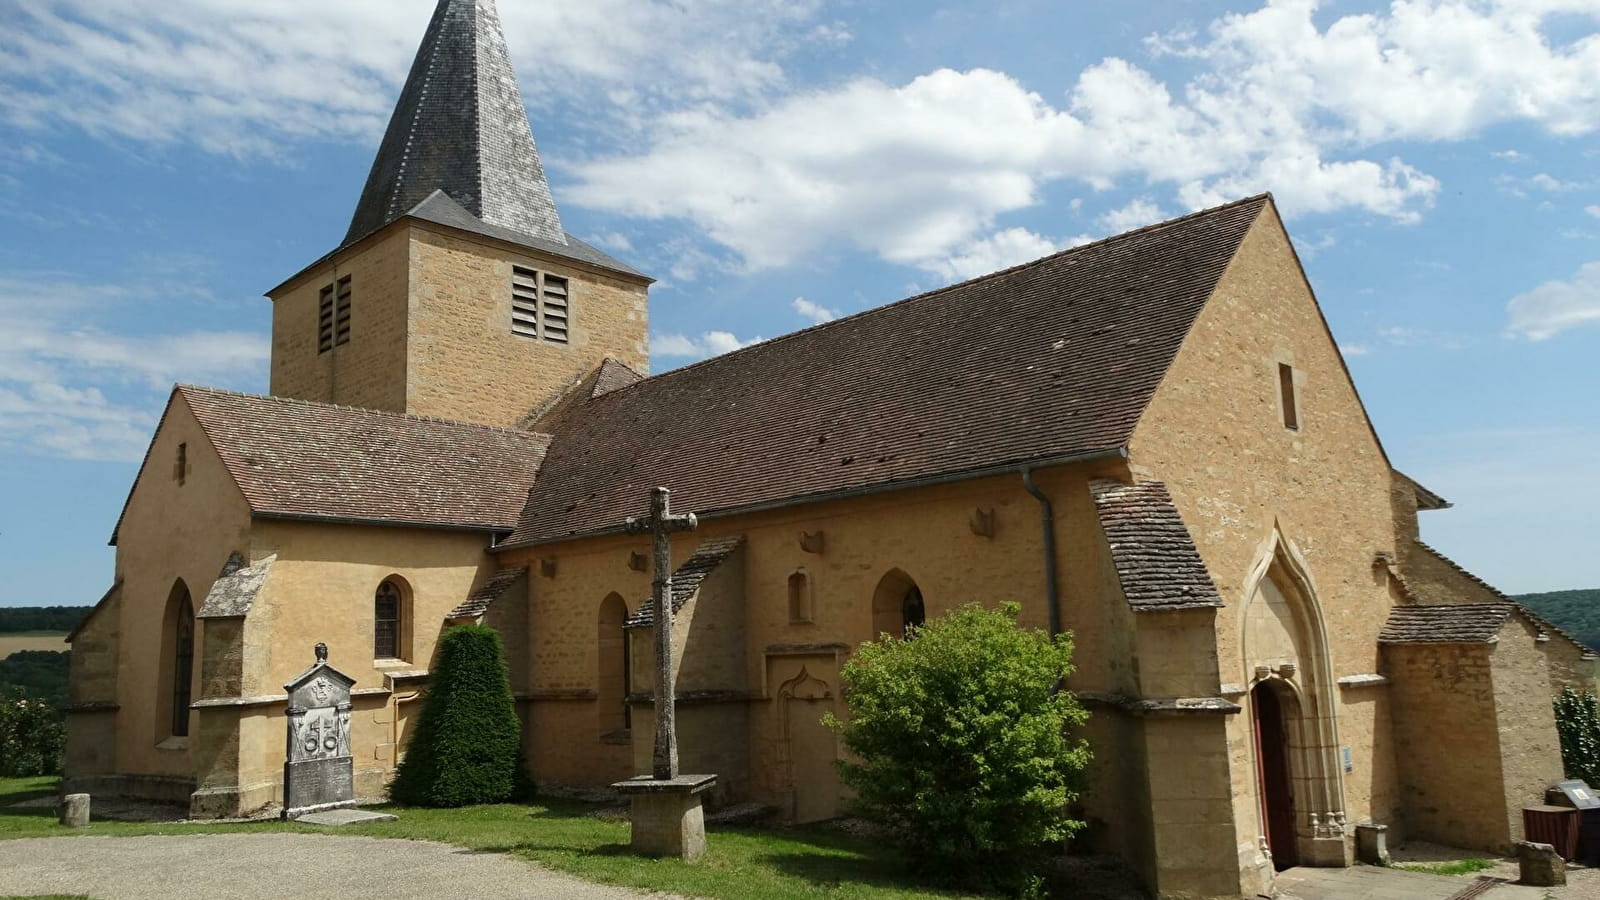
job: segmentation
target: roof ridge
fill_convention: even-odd
[[[1039,258],[899,299],[752,344],[656,375],[652,375],[601,396],[612,396],[646,383],[655,382],[757,349],[766,347],[846,323],[981,282],[1001,277],[1097,247],[1179,225],[1204,216],[1211,215],[1264,200],[1272,202],[1272,192],[1265,192],[1197,211],[1076,246],[1063,249]]]
[[[183,383],[179,382],[173,388],[180,392],[197,392],[284,404],[362,413],[381,418],[398,419],[425,424],[434,424],[481,429],[495,432],[540,438],[552,439],[548,433],[448,418],[313,401],[297,398],[266,394],[254,394],[241,391]]]

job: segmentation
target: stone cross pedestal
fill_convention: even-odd
[[[311,812],[354,806],[353,767],[350,739],[350,692],[355,680],[328,666],[326,645],[319,643],[316,647],[316,664],[285,685],[289,698],[287,713],[287,740],[284,782],[283,818],[292,819]]]
[[[654,698],[655,728],[652,776],[642,776],[614,784],[613,788],[631,798],[632,846],[639,853],[695,859],[705,851],[704,823],[701,794],[715,784],[716,775],[683,775],[679,773],[675,725],[675,675],[672,662],[672,633],[673,617],[671,577],[670,533],[695,530],[698,522],[693,514],[673,516],[669,508],[669,490],[659,487],[652,491],[651,515],[647,519],[628,518],[628,533],[653,535],[653,584],[652,607],[656,670]]]

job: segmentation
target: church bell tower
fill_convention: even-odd
[[[274,305],[270,392],[278,396],[509,426],[517,425],[610,357],[642,372],[648,367],[647,292],[651,279],[564,231],[532,132],[493,0],[439,0],[341,246],[268,293]]]

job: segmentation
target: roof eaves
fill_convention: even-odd
[[[117,577],[113,584],[91,608],[65,638],[64,642],[71,644],[94,615],[98,612],[118,594],[123,584],[123,578]]]
[[[697,512],[697,518],[704,520],[744,515],[891,492],[973,480],[1018,472],[1025,468],[1045,468],[1087,463],[1109,459],[1126,459],[1126,445],[1060,456],[1008,462],[1003,464],[896,481],[879,482],[841,490],[821,492]],[[503,542],[491,548],[492,552],[506,551],[588,538],[625,533],[626,525],[620,524],[583,532]]]

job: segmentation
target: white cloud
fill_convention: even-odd
[[[794,311],[814,324],[822,324],[833,320],[839,317],[838,311],[813,302],[803,297],[797,297],[791,304]]]
[[[675,358],[695,361],[731,352],[763,341],[762,336],[743,341],[731,333],[725,331],[714,330],[705,332],[698,339],[678,333],[671,333],[651,335],[650,350],[652,358]]]
[[[1511,162],[1522,162],[1528,159],[1527,155],[1514,149],[1510,149],[1502,151],[1494,151],[1490,154],[1492,158],[1499,159]]]
[[[284,139],[370,139],[382,130],[428,19],[431,3],[374,3],[369,0],[284,0],[246,5],[233,0],[25,0],[12,6],[0,35],[0,116],[24,127],[70,126],[106,138],[160,143],[193,142],[217,153],[278,156]],[[805,42],[836,44],[849,35],[836,27],[797,37],[795,31],[814,17],[822,0],[501,0],[500,11],[520,78],[530,99],[592,100],[587,116],[637,117],[663,105],[746,100],[784,82],[781,57]]]
[[[1122,207],[1111,211],[1101,216],[1099,221],[1109,233],[1116,234],[1136,229],[1156,223],[1168,217],[1156,202],[1147,197],[1140,197]]]
[[[1079,74],[1059,107],[1000,71],[937,71],[896,86],[862,78],[831,89],[796,94],[751,112],[702,107],[658,122],[644,151],[581,163],[576,200],[593,207],[645,218],[686,220],[756,268],[790,264],[834,240],[912,266],[946,258],[996,229],[1000,217],[1037,203],[1040,186],[1070,177],[1102,189],[1126,180],[1167,187],[1182,206],[1196,209],[1271,189],[1289,216],[1357,209],[1405,223],[1417,221],[1441,188],[1437,179],[1395,155],[1360,158],[1368,149],[1397,143],[1460,140],[1497,124],[1522,121],[1559,135],[1587,134],[1600,125],[1600,37],[1590,34],[1553,44],[1543,26],[1555,13],[1596,12],[1594,5],[1527,0],[1396,0],[1383,14],[1343,16],[1319,28],[1315,0],[1269,0],[1254,12],[1224,16],[1203,33],[1159,36],[1149,43],[1156,52],[1183,56],[1199,70],[1188,82],[1169,84],[1124,59],[1104,59]],[[1143,218],[1130,208],[1117,225]]]
[[[1346,357],[1370,355],[1371,350],[1367,345],[1361,344],[1340,344],[1338,348],[1341,353]]]
[[[232,382],[264,372],[270,353],[266,335],[231,331],[196,331],[136,334],[115,330],[105,311],[123,306],[150,308],[157,296],[173,296],[162,284],[119,286],[80,283],[58,273],[35,273],[0,280],[0,448],[86,459],[136,461],[141,457],[168,389],[175,381]]]
[[[1590,205],[1585,207],[1585,212],[1589,215],[1596,218],[1600,218],[1600,205]]]
[[[1062,248],[1057,242],[1022,228],[1010,228],[977,240],[970,241],[941,258],[925,260],[920,263],[921,267],[952,282],[969,279],[1035,260],[1053,253]],[[1075,243],[1085,243],[1088,239],[1075,239]]]
[[[1512,299],[1507,305],[1509,335],[1535,341],[1546,340],[1566,330],[1589,324],[1600,323],[1600,261],[1582,266],[1571,280],[1551,281]]]

